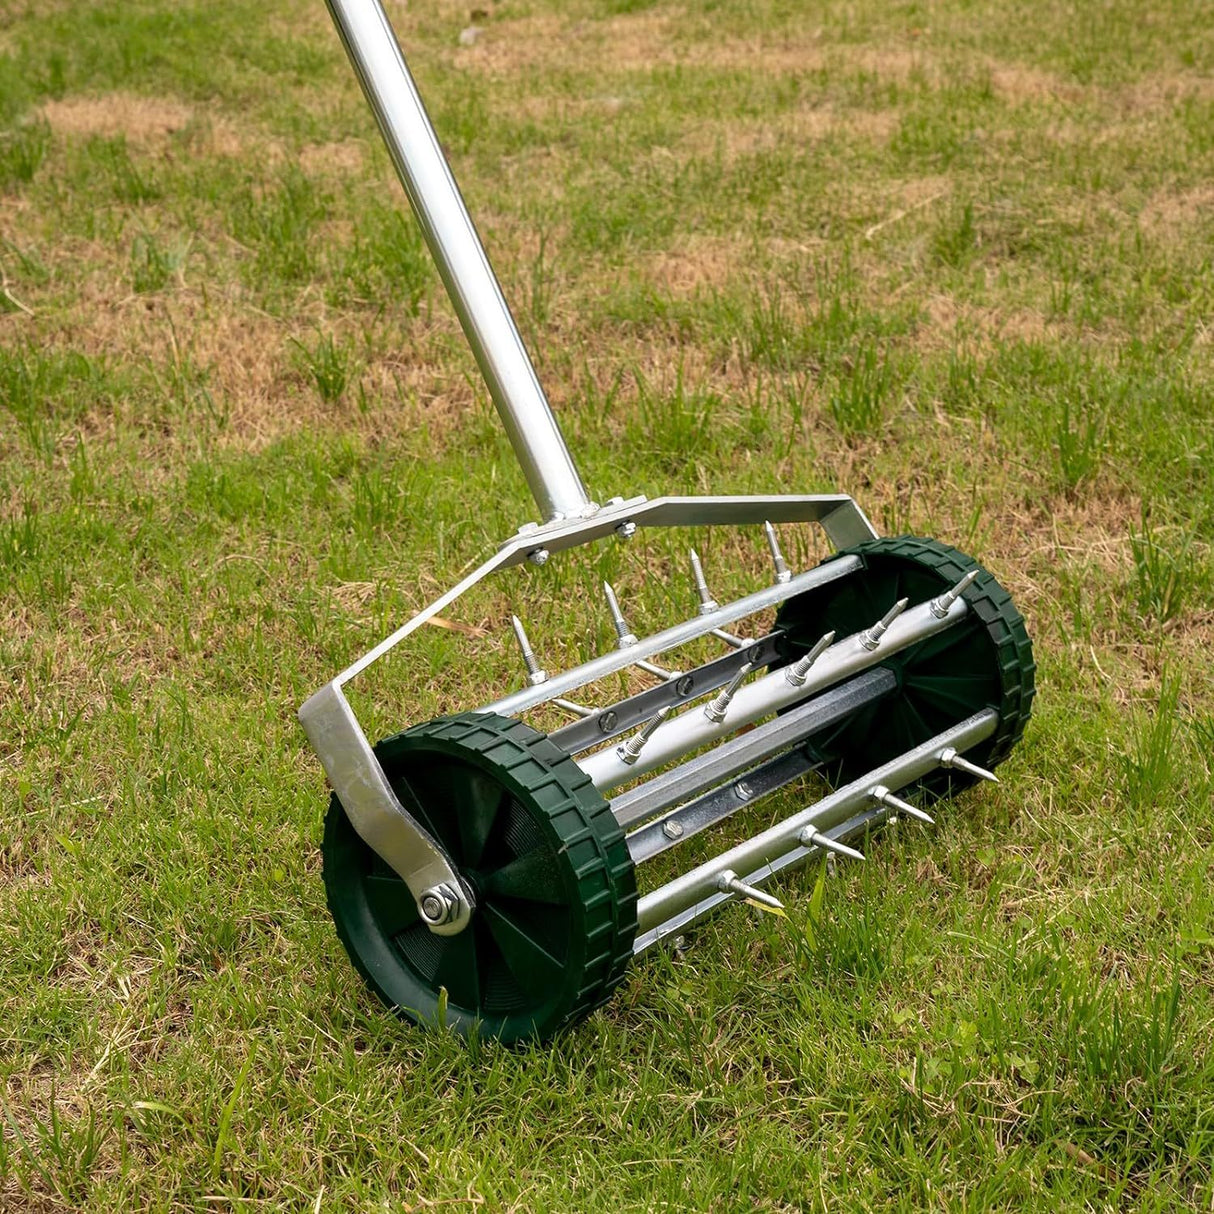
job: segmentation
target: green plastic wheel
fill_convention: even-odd
[[[446,990],[446,1022],[466,1035],[474,1032],[506,1042],[547,1039],[605,1001],[624,974],[636,929],[636,876],[622,833],[608,806],[579,767],[547,737],[515,719],[471,713],[427,722],[379,742],[374,752],[401,803],[440,841],[477,900],[470,924],[456,936],[436,936],[421,921],[407,886],[356,833],[335,795],[327,814],[322,848],[327,899],[339,936],[360,973],[385,1003],[418,1023],[433,1023],[439,1015],[441,990]]]
[[[811,740],[808,748],[833,784],[848,783],[988,706],[1000,714],[992,737],[964,753],[974,763],[992,769],[1005,758],[1021,736],[1031,713],[1035,669],[1031,644],[1023,619],[992,574],[955,549],[931,539],[899,537],[869,541],[837,554],[859,556],[864,570],[786,601],[775,622],[787,635],[780,648],[785,662],[794,660],[831,628],[842,638],[877,620],[904,595],[913,605],[936,596],[976,568],[980,574],[963,594],[971,609],[960,623],[880,662],[898,678],[898,692],[862,709]],[[977,777],[942,767],[915,785],[932,800],[972,784]]]

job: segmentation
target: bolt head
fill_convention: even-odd
[[[684,832],[683,826],[678,822],[674,820],[669,820],[664,824],[662,829],[663,833],[667,838],[672,840],[680,838]]]
[[[601,714],[598,720],[598,724],[600,731],[606,734],[613,731],[618,721],[617,713],[613,710],[608,710]]]
[[[690,675],[684,675],[676,681],[675,688],[679,696],[684,698],[690,695],[694,688],[694,681]]]
[[[618,537],[624,540],[629,539],[636,534],[637,526],[633,521],[625,521],[616,526],[615,532]]]
[[[734,787],[734,791],[739,798],[743,800],[749,800],[753,795],[753,790],[751,786],[744,781],[739,781]]]
[[[529,562],[536,566],[541,566],[548,561],[550,554],[549,550],[541,547],[531,550],[528,554],[527,558]]]

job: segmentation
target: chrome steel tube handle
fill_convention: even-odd
[[[528,483],[546,521],[584,516],[594,511],[445,158],[380,0],[325,0],[376,121]]]

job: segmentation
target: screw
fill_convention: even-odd
[[[673,840],[681,837],[684,832],[683,826],[677,821],[672,819],[666,822],[663,826],[663,834],[669,839]]]
[[[547,562],[550,556],[550,551],[541,547],[531,550],[528,554],[527,558],[532,565],[540,566]]]
[[[620,539],[625,540],[630,539],[636,533],[637,525],[631,521],[626,521],[616,525],[615,532]]]
[[[609,734],[614,730],[618,720],[618,716],[615,710],[607,710],[598,717],[598,726],[601,732],[605,734]]]

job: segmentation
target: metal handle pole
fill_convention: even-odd
[[[459,192],[380,0],[325,0],[365,94],[528,483],[546,521],[587,515],[593,508]]]

